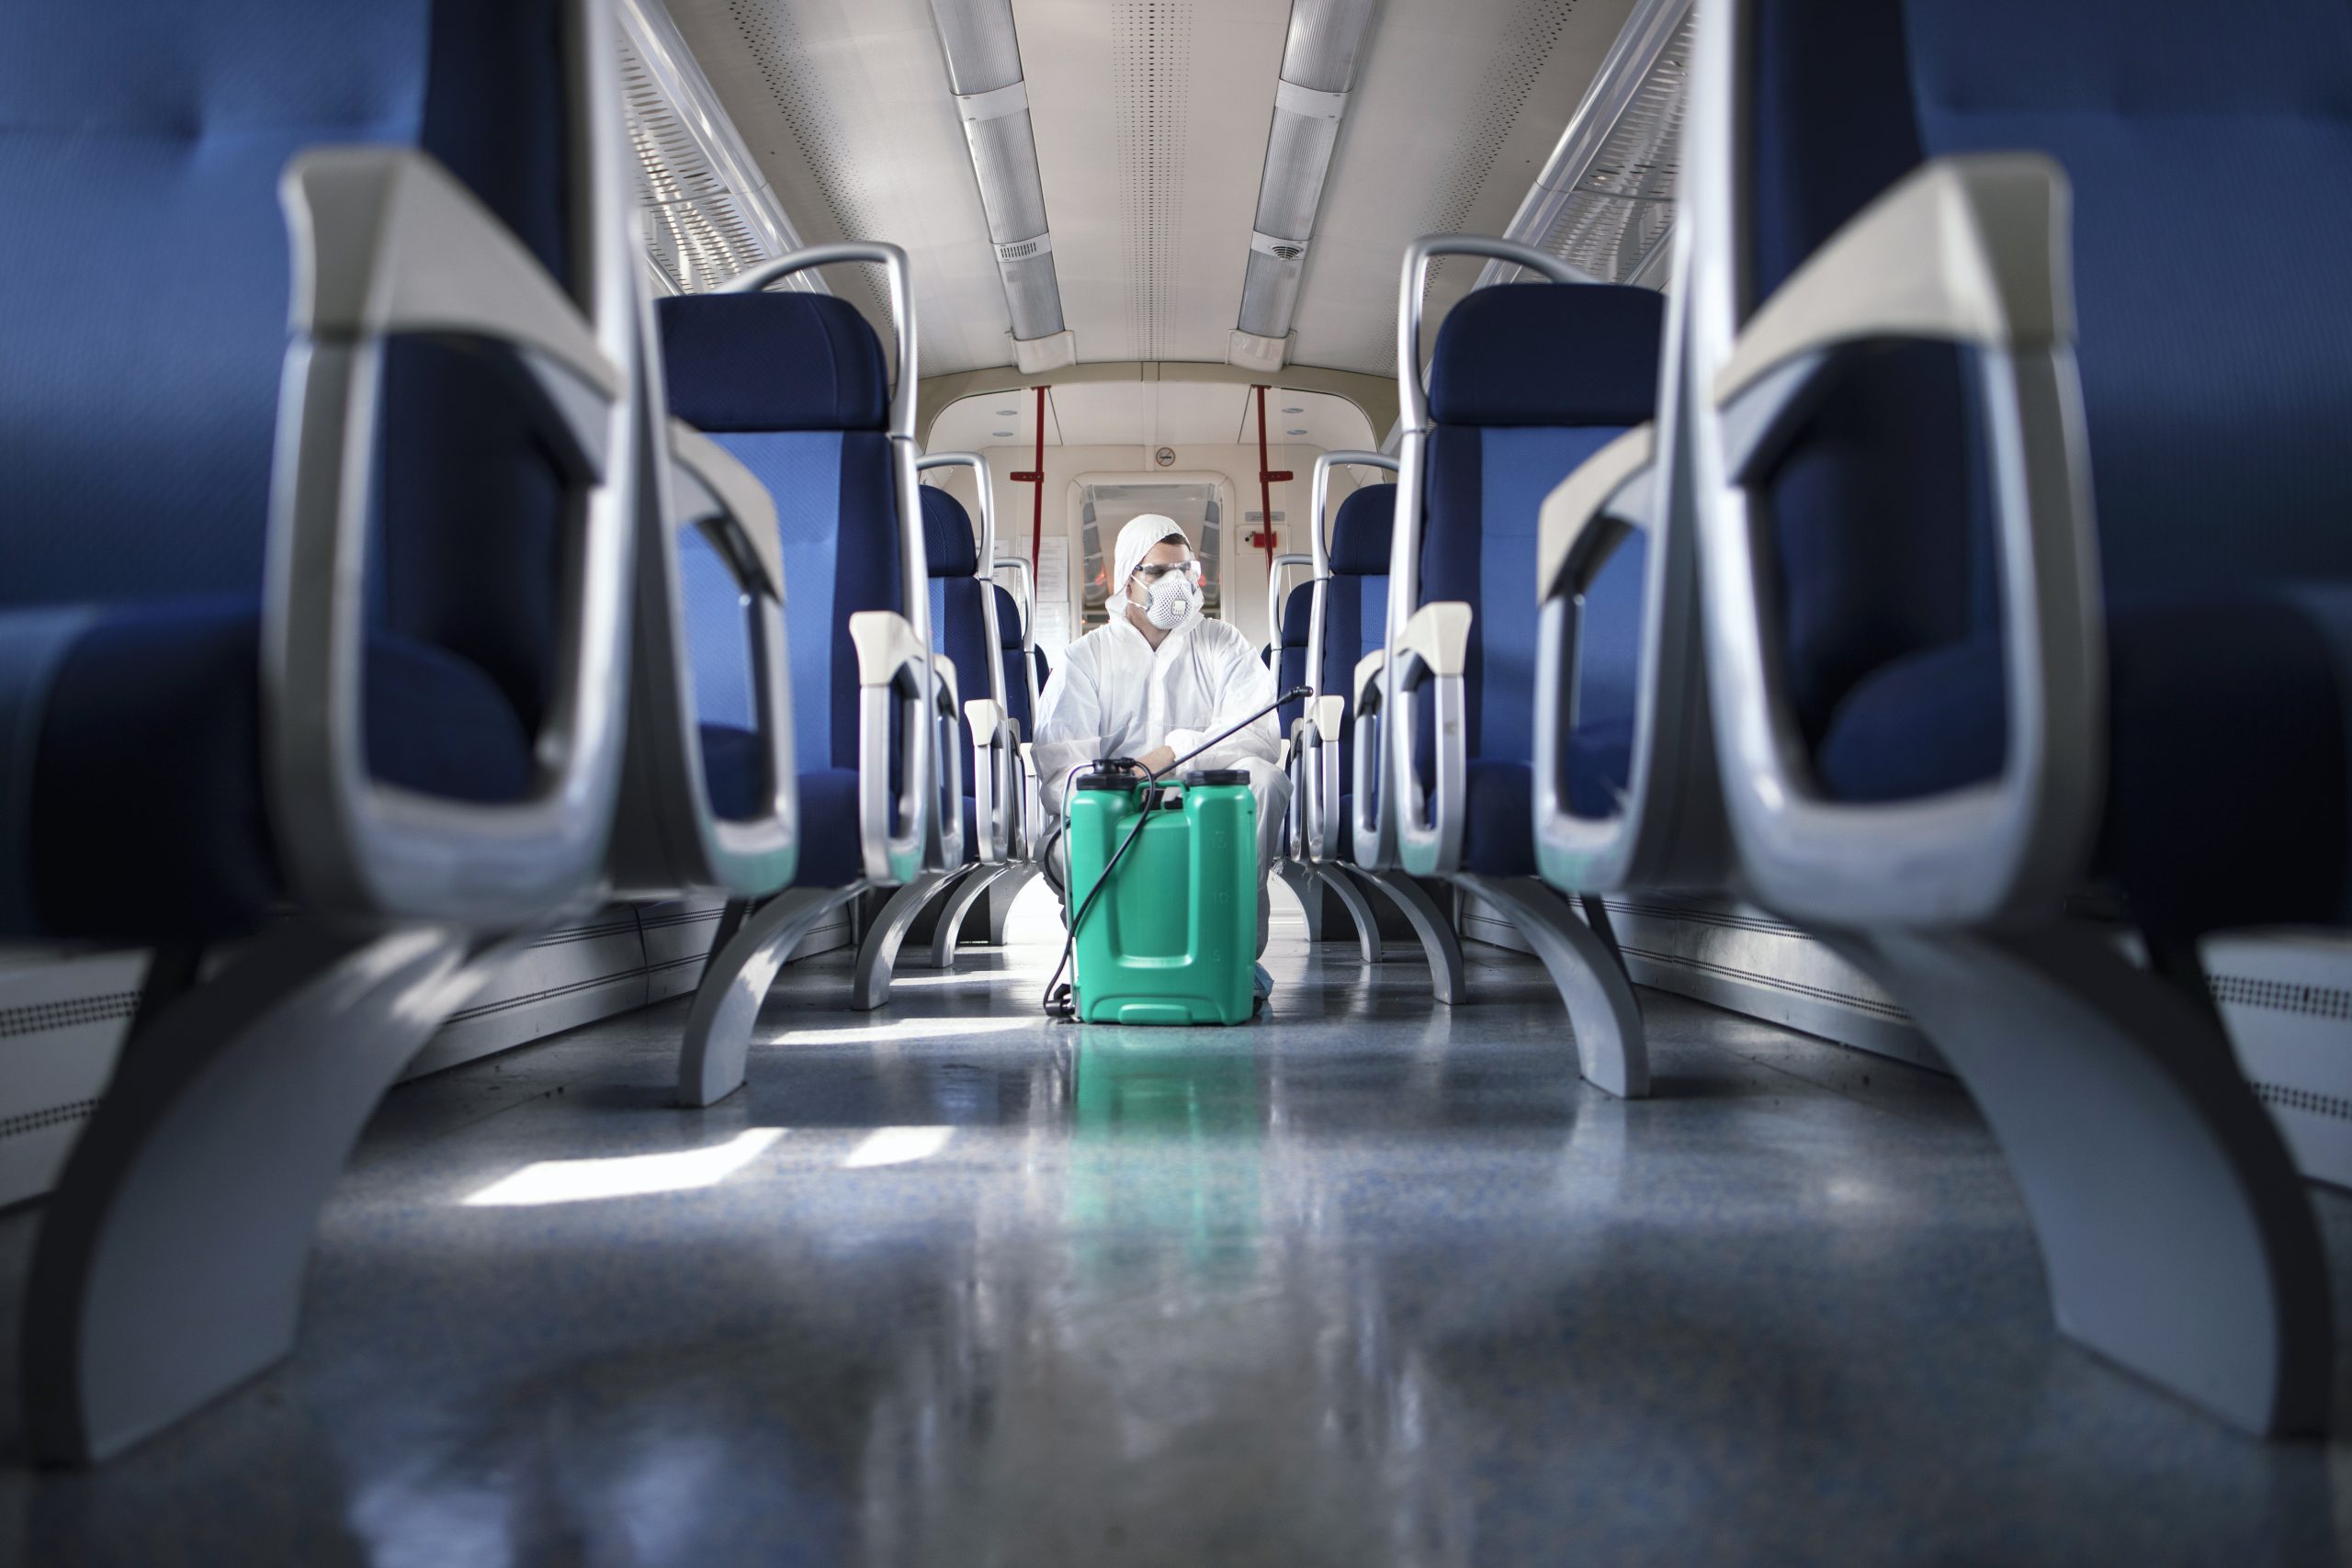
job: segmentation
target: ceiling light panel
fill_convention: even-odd
[[[932,0],[932,11],[996,256],[1017,356],[1024,367],[1074,361],[1075,343],[1063,337],[1065,325],[1025,84],[1010,0]]]
[[[1374,6],[1374,0],[1294,0],[1259,193],[1256,219],[1228,360],[1252,368],[1270,369],[1283,364],[1308,246]]]

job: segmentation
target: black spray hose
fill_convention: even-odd
[[[1128,849],[1135,843],[1160,796],[1148,786],[1198,755],[1250,726],[1286,703],[1311,695],[1312,688],[1302,684],[1283,693],[1260,709],[1144,777],[1145,795],[1134,824],[1069,922],[1064,949],[1040,1004],[1047,1015],[1068,1019],[1075,1015],[1076,1004],[1069,987],[1061,985],[1061,976],[1070,964],[1078,931]],[[1130,758],[1097,759],[1097,770],[1124,766],[1131,770],[1138,765]]]

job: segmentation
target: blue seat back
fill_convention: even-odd
[[[1464,600],[1474,609],[1465,677],[1467,756],[1475,760],[1524,763],[1532,759],[1538,601],[1533,580],[1540,505],[1551,490],[1599,449],[1655,413],[1664,308],[1663,296],[1633,287],[1540,284],[1506,285],[1476,291],[1458,303],[1441,328],[1430,376],[1430,414],[1419,602]],[[1604,721],[1615,705],[1630,716],[1630,690],[1636,676],[1644,551],[1637,537],[1620,548],[1587,597],[1579,731]]]
[[[1273,670],[1279,690],[1289,690],[1306,682],[1314,584],[1303,582],[1293,587],[1284,599],[1274,641]],[[1304,699],[1282,705],[1278,711],[1279,723],[1285,737],[1305,710]]]
[[[1826,0],[1762,0],[1757,5],[1747,128],[1750,309],[1842,223],[1926,157],[2027,148],[2053,155],[2070,176],[2079,359],[2106,587],[2111,605],[2235,584],[2352,578],[2352,452],[2341,436],[2352,413],[2352,313],[2328,265],[2352,240],[2352,17],[2331,0],[2283,0],[2246,9],[2132,6],[2119,0],[1921,0],[1860,9]],[[1801,721],[1816,736],[1863,676],[1900,657],[1983,636],[1999,623],[1979,433],[1972,427],[1969,367],[1954,351],[1922,346],[1887,354],[1866,367],[1814,415],[1771,483],[1789,674]],[[2262,234],[2222,271],[2188,234]]]
[[[288,303],[288,245],[277,185],[289,158],[319,143],[392,143],[428,151],[475,192],[559,279],[574,285],[571,235],[573,125],[565,86],[564,6],[549,0],[486,6],[458,0],[127,0],[88,8],[17,6],[0,10],[0,200],[20,219],[1,227],[0,437],[9,480],[0,491],[0,612],[50,604],[259,598]],[[384,368],[382,433],[386,445],[368,592],[378,629],[459,656],[488,673],[527,725],[541,718],[552,679],[567,514],[565,483],[496,367],[449,345],[409,338],[390,345]]]
[[[719,441],[765,485],[776,504],[786,579],[786,618],[797,765],[805,772],[857,767],[858,688],[848,617],[865,609],[906,613],[893,463],[886,433],[888,385],[881,344],[852,306],[836,297],[794,293],[671,297],[657,303],[671,412]]]
[[[991,695],[991,668],[1001,669],[1000,650],[989,638],[983,607],[989,593],[999,592],[990,581],[978,578],[978,549],[969,513],[950,492],[933,485],[920,490],[931,598],[931,623],[933,651],[951,660],[957,675],[959,699],[965,701]]]
[[[1355,668],[1364,657],[1385,647],[1396,490],[1394,484],[1374,483],[1357,489],[1343,499],[1333,516],[1328,543],[1325,626],[1318,684],[1320,694],[1340,696],[1346,707],[1340,732],[1342,781],[1353,781],[1353,682]]]
[[[1029,698],[1029,686],[1023,651],[1024,628],[1017,600],[1001,585],[990,584],[996,598],[1000,647],[999,657],[1003,674],[1006,708],[1023,741],[1031,740],[1034,717]]]

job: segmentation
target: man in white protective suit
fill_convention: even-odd
[[[1051,821],[1062,820],[1063,793],[1071,773],[1099,758],[1133,757],[1148,771],[1157,770],[1274,699],[1275,678],[1238,627],[1203,615],[1202,567],[1181,526],[1164,514],[1143,514],[1127,523],[1114,541],[1109,622],[1069,646],[1043,691],[1033,755]],[[1263,953],[1270,904],[1264,878],[1281,849],[1290,795],[1289,781],[1280,765],[1280,724],[1272,712],[1186,763],[1184,770],[1235,769],[1247,771],[1257,805],[1260,869],[1258,950]],[[1066,850],[1057,832],[1049,852],[1054,885],[1067,887]]]

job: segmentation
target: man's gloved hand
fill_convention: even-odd
[[[1167,745],[1153,748],[1137,760],[1137,773],[1147,775],[1157,773],[1172,763],[1176,757],[1175,751]]]

